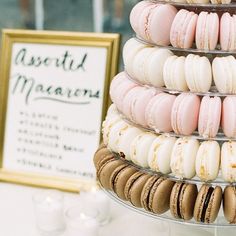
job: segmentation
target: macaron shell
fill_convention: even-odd
[[[131,107],[131,112],[132,120],[137,124],[139,124],[145,127],[147,126],[147,124],[145,118],[145,111],[146,107],[149,102],[156,94],[156,90],[152,88],[148,88],[150,89],[145,89],[139,93],[137,98],[136,99],[133,103]]]
[[[125,70],[131,77],[135,78],[133,70],[133,67],[134,59],[141,49],[148,48],[149,46],[138,41],[136,40],[138,39],[134,39],[131,41],[127,41],[127,42],[124,47],[123,52],[123,58]]]
[[[196,129],[198,124],[198,120],[200,105],[200,99],[197,95],[191,94],[185,94],[183,93],[176,98],[172,108],[171,121],[172,127],[175,133],[179,134],[188,135],[192,134]]]
[[[151,176],[145,174],[141,176],[134,182],[129,191],[129,198],[128,198],[132,205],[136,206],[136,207],[140,208],[142,207],[141,200],[141,194],[144,186],[147,181]]]
[[[125,197],[129,202],[130,200],[130,190],[135,181],[139,179],[138,178],[142,176],[143,175],[145,174],[139,171],[138,171],[136,172],[132,175],[131,176],[127,181],[125,185],[124,192]]]
[[[236,182],[236,142],[224,142],[221,148],[221,168],[222,178],[226,181],[231,183]]]
[[[210,223],[212,223],[216,220],[218,213],[220,209],[222,198],[222,191],[221,187],[217,186],[214,191],[211,197],[208,208],[207,209],[205,218],[205,222]]]
[[[94,164],[96,169],[98,169],[99,163],[102,159],[109,155],[111,155],[110,149],[109,151],[106,147],[105,147],[101,149],[96,152],[93,159]]]
[[[183,190],[180,195],[180,209],[181,211],[182,219],[187,220],[188,220],[192,219],[193,215],[193,212],[195,203],[198,193],[197,186],[193,184],[186,184],[186,186]]]
[[[123,99],[128,92],[133,88],[137,86],[138,86],[138,84],[130,80],[125,72],[123,72],[119,74],[112,80],[110,88],[110,95],[111,99],[116,105],[117,109],[122,109]]]
[[[176,98],[174,95],[167,94],[163,93],[160,93],[153,97],[147,105],[145,112],[145,116],[146,124],[151,128],[164,132],[168,132],[172,131],[171,120],[171,114],[173,105]]]
[[[156,49],[150,56],[146,65],[146,69],[147,73],[148,83],[156,87],[160,87],[164,86],[164,82],[163,73],[164,65],[166,61],[169,57],[173,55],[173,54],[170,50],[166,49]]]
[[[231,17],[229,13],[227,12],[226,12],[222,15],[220,23],[220,41],[221,49],[224,50],[230,50],[231,46],[230,44],[231,32]]]
[[[174,182],[168,179],[166,179],[159,183],[153,196],[153,200],[151,206],[152,206],[151,209],[153,213],[158,214],[162,214],[168,210],[169,210],[170,201],[170,197],[172,189],[174,185]]]
[[[124,164],[121,160],[113,159],[107,162],[98,170],[97,175],[98,178],[102,187],[108,190],[112,190],[110,183],[110,178],[114,170],[118,167]]]
[[[223,102],[222,113],[222,121],[221,125],[225,135],[230,138],[235,138],[236,136],[236,97],[228,96],[230,97],[226,97]]]
[[[154,140],[150,148],[148,155],[148,164],[150,168],[154,171],[164,173],[162,174],[167,174],[171,172],[170,165],[171,156],[174,145],[176,141],[176,138],[172,137],[166,137],[162,135],[161,135]]]
[[[188,13],[188,11],[184,9],[180,9],[182,10],[179,10],[174,19],[172,23],[171,29],[170,32],[170,41],[173,47],[179,47],[179,36],[181,29],[182,24],[183,24],[186,17]]]
[[[177,14],[177,10],[174,6],[166,4],[164,5],[160,5],[154,10],[150,16],[149,24],[148,26],[150,38],[152,42],[158,45],[164,46],[168,46],[170,43],[170,31],[172,23],[176,14]],[[165,21],[162,20],[165,19]]]
[[[190,54],[186,57],[185,64],[185,78],[189,89],[193,92],[207,92],[210,90],[212,83],[212,69],[211,64],[208,58],[203,56],[203,57],[197,56],[199,55]]]
[[[107,145],[110,150],[117,153],[118,151],[120,137],[122,136],[123,132],[124,132],[131,126],[128,123],[122,120],[118,122],[111,128],[108,139],[108,145]]]
[[[114,180],[113,187],[114,192],[118,195],[117,196],[123,200],[129,200],[127,199],[126,199],[124,191],[125,187],[126,184],[128,180],[133,174],[137,172],[137,169],[133,168],[135,167],[128,166],[124,168],[123,168],[116,176]]]
[[[193,139],[189,138],[179,138],[176,142],[173,148],[171,158],[170,166],[173,174],[177,177],[182,178],[186,178],[190,179],[194,177],[196,173],[195,170],[195,164],[197,153],[199,148],[199,144],[198,140]]]
[[[109,184],[110,185],[109,189],[113,190],[115,193],[115,189],[116,185],[115,187],[116,182],[115,180],[118,174],[129,165],[123,162],[124,163],[120,165],[115,168],[112,173],[110,177]]]
[[[200,135],[204,137],[208,137],[212,138],[216,136],[218,132],[220,124],[221,118],[221,108],[222,104],[221,103],[221,99],[218,97],[214,97],[204,96],[201,102],[200,110],[199,114],[198,129]]]
[[[227,186],[224,191],[223,198],[223,203],[224,215],[227,220],[230,224],[235,224],[236,222],[236,190],[235,186]]]
[[[180,56],[180,57],[174,55],[167,58],[167,59],[165,62],[163,69],[163,78],[165,86],[169,89],[183,91],[188,91],[188,89],[185,77],[185,58],[184,56]]]
[[[120,138],[119,142],[118,143],[118,151],[121,156],[127,160],[131,161],[130,152],[130,148],[131,144],[135,138],[143,132],[143,131],[135,127],[129,127],[129,129],[128,129],[124,132]]]
[[[105,121],[104,121],[102,126],[103,140],[104,144],[107,145],[108,143],[108,141],[111,129],[115,124],[121,121],[121,117],[118,115],[114,115],[116,116],[107,116]]]
[[[179,37],[183,38],[183,42],[181,46],[181,48],[191,48],[193,44],[195,35],[196,27],[197,23],[198,15],[192,12],[187,13],[192,16],[188,22],[188,24],[187,29],[182,32],[181,31],[182,35]]]
[[[134,103],[135,99],[137,99],[137,98],[141,91],[145,90],[145,88],[138,86],[133,88],[125,95],[125,96],[123,100],[122,108],[121,111],[128,119],[132,120],[131,108],[133,103]]]
[[[135,5],[132,9],[130,15],[130,23],[133,30],[137,33],[139,30],[139,25],[138,20],[140,16],[140,15],[146,7],[151,5],[153,4],[147,1],[141,1]]]
[[[220,164],[220,147],[218,142],[214,141],[206,141],[202,142],[198,151],[196,159],[196,172],[199,178],[203,181],[211,181],[217,178],[219,172]]]
[[[213,13],[201,12],[198,17],[198,19],[196,29],[196,45],[198,49],[213,50],[214,50],[217,44],[219,35],[219,18],[217,14],[215,13]]]
[[[153,176],[149,178],[145,184],[142,191],[141,196],[141,202],[142,208],[143,208],[148,211],[150,211],[149,204],[149,200],[150,192],[154,184],[158,179],[160,177],[154,176]]]
[[[151,41],[150,37],[149,28],[149,24],[150,16],[154,10],[158,7],[158,4],[151,4],[147,6],[146,6],[141,13],[137,18],[136,20],[138,21],[138,31],[136,32],[138,36],[147,41]]]
[[[135,138],[131,145],[130,152],[131,160],[136,164],[140,166],[145,168],[148,167],[148,154],[150,147],[152,143],[156,137],[157,136],[151,133],[146,132],[142,134],[141,134]]]
[[[146,68],[148,63],[149,63],[149,59],[152,54],[153,53],[159,49],[152,47],[147,47],[142,49],[136,54],[135,58],[134,56],[133,67],[133,75],[134,75],[133,79],[135,79],[141,83],[148,83],[148,73]]]

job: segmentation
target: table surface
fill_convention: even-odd
[[[160,221],[141,215],[126,208],[112,201],[111,202],[111,215],[112,219],[110,223],[100,228],[99,236],[134,236],[173,236],[171,235],[180,236],[195,236],[199,235],[204,236],[209,236],[214,235],[214,230],[208,230],[195,227],[184,226],[177,224],[170,224],[166,222]],[[35,226],[35,220],[32,199],[33,194],[39,189],[12,184],[0,183],[0,236],[40,236]],[[78,204],[79,198],[77,194],[65,193],[65,208]],[[65,232],[62,236],[66,236]]]

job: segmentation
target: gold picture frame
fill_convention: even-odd
[[[4,155],[6,126],[7,124],[8,101],[11,95],[9,91],[9,87],[10,73],[12,65],[12,61],[13,45],[20,44],[38,45],[44,47],[45,45],[50,46],[56,45],[57,46],[72,46],[98,48],[104,48],[107,50],[105,75],[103,89],[104,89],[102,109],[101,113],[102,115],[101,121],[104,120],[107,109],[110,102],[108,91],[111,80],[116,74],[118,69],[120,38],[119,34],[78,33],[74,32],[41,31],[25,30],[18,30],[4,29],[2,36],[1,67],[0,76],[1,74],[0,97],[1,118],[0,123],[0,181],[4,181],[19,184],[41,187],[54,188],[66,191],[78,192],[82,189],[90,187],[96,183],[96,181],[80,179],[71,179],[70,177],[52,176],[31,172],[8,168],[4,164],[5,159]],[[101,129],[101,124],[100,125],[100,131]]]

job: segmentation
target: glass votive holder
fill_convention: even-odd
[[[85,205],[89,205],[92,208],[98,212],[98,221],[101,226],[105,225],[109,222],[111,218],[110,209],[110,203],[109,199],[105,193],[100,189],[96,187],[92,187],[89,191],[85,192],[81,192],[80,195],[81,199]]]
[[[41,235],[52,236],[60,235],[65,229],[64,211],[63,206],[64,208],[64,200],[63,193],[55,190],[43,190],[34,194],[33,199],[34,206],[35,212],[36,224],[41,234]]]
[[[77,207],[72,207],[67,210],[66,210],[65,214],[66,224],[66,231],[65,235],[68,236],[97,236],[98,234],[99,228],[99,224],[97,219],[98,213],[93,209],[89,207],[83,206],[75,206]]]

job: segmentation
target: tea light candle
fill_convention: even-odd
[[[47,190],[35,194],[33,198],[34,206],[35,207],[36,223],[39,230],[45,234],[48,232],[48,235],[57,235],[57,233],[61,233],[65,228],[65,225],[63,211],[63,195],[59,191]]]
[[[90,191],[81,193],[81,196],[86,204],[90,205],[91,208],[95,209],[98,213],[98,220],[101,225],[104,225],[109,222],[110,218],[110,203],[108,198],[103,192],[103,191],[95,187],[94,187],[90,189]]]
[[[97,216],[97,212],[91,209],[83,207],[73,207],[69,209],[65,212],[67,228],[66,233],[67,236],[97,236],[98,234],[99,226],[98,222],[96,218]]]

